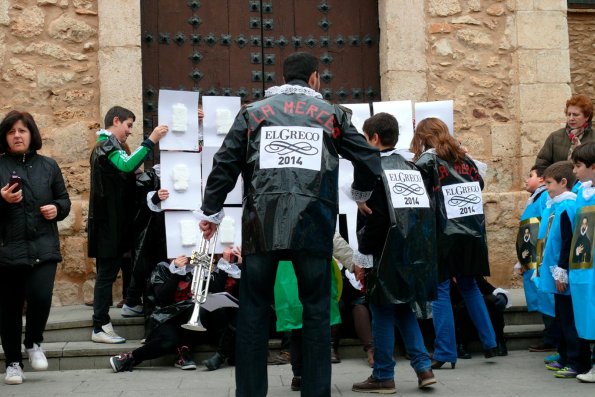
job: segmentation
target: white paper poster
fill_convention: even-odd
[[[339,165],[339,214],[346,214],[347,232],[348,232],[349,244],[351,248],[357,250],[358,247],[356,231],[357,227],[357,218],[358,208],[356,203],[351,196],[351,187],[353,180],[353,175],[354,171],[352,163],[346,159],[340,158]]]
[[[365,103],[360,103],[356,104],[343,104],[343,106],[352,110],[352,117],[351,122],[362,135],[363,133],[363,125],[366,120],[370,117],[370,108],[369,104]]]
[[[397,119],[399,126],[399,138],[396,147],[398,149],[409,149],[414,132],[413,121],[413,103],[409,100],[399,101],[375,102],[373,103],[374,115],[383,112],[393,115]]]
[[[242,217],[242,207],[224,207],[223,209],[225,213],[225,218],[230,218],[233,222],[233,228],[229,227],[229,219],[225,220],[228,225],[220,224],[218,228],[218,237],[215,252],[218,253],[223,253],[225,247],[241,246],[242,242],[242,225],[241,221]],[[228,235],[232,233],[232,236]],[[230,243],[230,237],[232,241]]]
[[[203,141],[205,146],[207,146],[219,148],[230,129],[237,114],[240,110],[241,106],[241,97],[215,96],[202,96],[202,102],[204,115],[203,124]]]
[[[176,150],[197,151],[199,147],[198,143],[199,139],[198,108],[199,93],[190,91],[159,90],[158,115],[158,123],[167,125],[170,131],[160,140],[159,144],[160,150]]]
[[[323,132],[322,128],[317,128],[297,126],[262,126],[260,132],[260,153],[259,157],[260,165],[260,169],[283,168],[299,168],[320,171],[321,167],[321,160],[323,136]]]
[[[442,186],[442,191],[444,198],[444,203],[448,219],[452,219],[462,217],[483,214],[483,206],[481,189],[479,182],[466,182],[468,183],[451,184],[453,185]]]
[[[438,118],[444,122],[447,126],[451,135],[454,135],[454,117],[453,100],[444,100],[446,101],[423,102],[415,103],[415,118],[416,124],[426,118],[433,117]]]
[[[181,255],[190,256],[200,240],[201,233],[198,226],[199,222],[198,218],[194,215],[192,211],[165,211],[166,242],[168,258],[175,258]]]
[[[203,184],[202,188],[204,194],[204,188],[208,179],[208,177],[212,171],[213,159],[214,154],[219,150],[219,147],[209,147],[205,146],[201,152],[202,156],[202,172],[203,178],[202,182]],[[227,195],[224,205],[241,205],[243,196],[243,179],[240,173],[240,175],[233,190]]]
[[[161,151],[160,155],[161,159],[161,187],[167,189],[169,193],[169,198],[161,202],[161,208],[165,209],[194,210],[199,209],[202,203],[201,186],[201,154],[197,152],[185,152]]]
[[[429,200],[422,177],[420,172],[415,170],[384,170],[387,180],[393,208],[430,208]]]

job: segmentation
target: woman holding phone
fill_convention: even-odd
[[[13,110],[8,113],[0,123],[0,233],[0,336],[5,354],[6,371],[5,384],[21,384],[24,378],[21,351],[22,317],[24,302],[27,301],[26,326],[24,344],[32,367],[36,370],[46,370],[49,364],[40,346],[50,310],[57,263],[62,260],[60,250],[57,222],[64,219],[69,213],[71,204],[61,171],[55,160],[37,153],[42,146],[41,134],[33,118],[29,113]]]

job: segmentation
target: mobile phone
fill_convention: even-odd
[[[9,186],[9,188],[16,184],[17,186],[13,191],[13,193],[19,192],[22,186],[22,179],[18,175],[14,174],[10,176],[8,184]]]

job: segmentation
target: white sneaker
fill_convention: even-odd
[[[6,370],[5,381],[6,384],[13,385],[22,384],[25,377],[19,363],[18,362],[14,362],[7,366]]]
[[[121,310],[121,315],[124,317],[143,317],[144,315],[143,306],[141,305],[137,305],[133,307],[129,306],[126,304],[124,304]]]
[[[93,331],[91,341],[98,343],[105,343],[114,344],[125,343],[126,339],[118,335],[114,332],[112,324],[109,323],[102,326],[102,331],[98,332]]]
[[[33,369],[40,371],[47,370],[48,366],[48,362],[44,353],[39,344],[34,343],[32,349],[26,349],[29,359],[29,361]]]
[[[588,373],[582,374],[577,375],[576,378],[582,382],[591,383],[595,383],[595,364]]]

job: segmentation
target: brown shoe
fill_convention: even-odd
[[[418,386],[420,389],[425,388],[433,384],[437,383],[437,382],[431,369],[426,371],[417,374],[418,378]]]
[[[335,364],[336,363],[340,363],[341,361],[339,354],[332,348],[331,349],[331,363]]]
[[[529,351],[532,352],[552,352],[557,350],[557,347],[546,343],[542,343],[538,345],[533,345],[529,347]]]
[[[281,351],[277,355],[273,357],[269,357],[268,362],[268,364],[273,365],[282,365],[290,363],[291,359],[290,354],[290,352],[286,351]]]
[[[395,383],[393,379],[382,381],[371,376],[363,382],[353,384],[352,391],[357,392],[371,393],[386,394],[395,394],[396,392]]]

